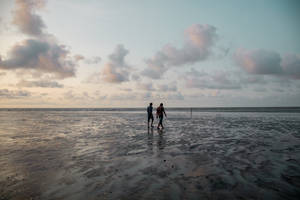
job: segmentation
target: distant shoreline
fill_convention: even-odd
[[[190,112],[192,108],[192,112],[281,112],[296,113],[300,113],[300,107],[167,107],[165,108],[169,111],[186,112]],[[0,111],[97,111],[116,112],[120,112],[141,111],[145,111],[145,107],[137,107],[135,108],[0,108]]]

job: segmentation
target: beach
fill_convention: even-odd
[[[230,112],[193,112],[192,117],[188,111],[170,111],[166,108],[168,116],[164,121],[165,129],[147,128],[147,113],[142,110],[63,110],[40,109],[24,110],[0,110],[0,200],[49,199],[64,199],[68,200],[85,199],[217,199],[297,199],[300,195],[300,113],[286,112]],[[159,121],[155,119],[154,123],[155,127]]]

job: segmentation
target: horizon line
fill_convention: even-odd
[[[141,109],[146,107],[149,105],[147,105],[143,107],[0,107],[0,109]],[[192,106],[189,107],[185,106],[179,106],[177,107],[173,106],[167,107],[169,106],[163,106],[166,108],[176,108],[176,109],[180,108],[184,109],[184,108],[188,109],[193,108],[201,108],[205,109],[214,108],[300,108],[300,106],[202,106],[204,107]]]

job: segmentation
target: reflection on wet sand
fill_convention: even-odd
[[[155,138],[156,142],[157,149],[159,150],[163,150],[165,148],[166,144],[166,140],[164,138],[165,130],[160,129],[156,129],[155,133],[154,132],[153,128],[148,128],[147,141],[148,148],[152,153],[153,149],[154,137],[154,134],[156,134],[157,134]]]
[[[162,129],[159,129],[157,130],[158,134],[158,138],[157,145],[159,149],[159,150],[163,150],[164,149],[166,144],[166,140],[164,138],[164,132],[166,132]]]
[[[193,113],[193,119],[181,113],[170,113],[168,117],[168,123],[165,130],[150,129],[146,130],[146,122],[144,118],[144,113],[126,112],[120,113],[114,112],[110,113],[82,111],[41,111],[23,112],[19,111],[9,112],[1,111],[0,119],[0,199],[67,199],[175,199],[297,199],[300,193],[300,138],[299,134],[300,126],[300,114],[266,113]]]
[[[148,128],[147,143],[149,151],[152,152],[153,150],[153,128]]]

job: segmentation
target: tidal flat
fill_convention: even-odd
[[[146,113],[142,111],[98,111],[76,110],[1,110],[0,118],[0,200],[49,199],[53,200],[100,199],[231,199],[297,199],[300,195],[300,113],[232,112],[193,112],[192,119],[189,112],[167,111],[168,117],[164,121],[165,129],[147,128]],[[154,125],[158,122],[155,118]]]

